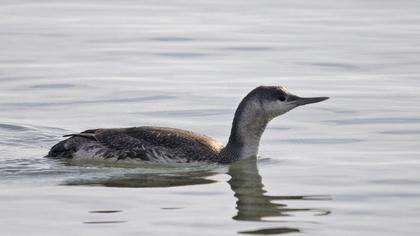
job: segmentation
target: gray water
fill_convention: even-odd
[[[66,1],[2,0],[0,7],[0,235],[5,236],[52,235],[202,235],[269,234],[309,235],[419,235],[420,223],[420,1],[300,1]],[[51,146],[62,139],[62,135],[92,128],[123,127],[152,125],[182,128],[209,135],[225,142],[228,138],[233,112],[243,96],[257,85],[282,85],[300,96],[331,96],[329,101],[296,109],[272,121],[264,134],[260,148],[259,159],[236,163],[231,166],[211,165],[160,165],[112,166],[105,164],[60,162],[43,158]]]

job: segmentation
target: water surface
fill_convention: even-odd
[[[14,1],[3,0],[0,4],[0,201],[0,235],[236,235],[417,235],[420,230],[420,160],[420,5],[418,1],[234,1],[64,1],[44,2],[28,0]],[[286,86],[290,91],[303,96],[331,96],[329,101],[297,109],[271,122],[263,137],[259,159],[240,162],[231,166],[211,165],[139,165],[133,166],[63,162],[43,158],[53,144],[62,139],[61,135],[91,128],[123,127],[149,125],[176,127],[200,132],[224,141],[228,138],[233,112],[242,97],[251,89],[261,84]]]

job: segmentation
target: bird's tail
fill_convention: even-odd
[[[72,154],[73,152],[69,146],[69,139],[68,139],[61,141],[53,146],[46,157],[55,158],[72,158]]]

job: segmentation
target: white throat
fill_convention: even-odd
[[[258,150],[261,137],[264,131],[269,120],[266,117],[264,109],[260,101],[256,98],[252,98],[248,100],[243,102],[238,108],[235,114],[235,117],[232,126],[231,135],[228,143],[226,146],[226,150],[229,155],[235,156],[236,159],[243,159],[258,155]]]

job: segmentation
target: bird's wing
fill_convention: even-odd
[[[102,145],[107,151],[106,156],[117,158],[119,160],[134,159],[148,161],[158,161],[162,162],[179,160],[185,158],[184,154],[167,143],[163,142],[154,143],[159,136],[159,135],[152,133],[146,129],[138,128],[125,128],[123,129],[105,129],[95,130],[93,134],[89,133],[82,133],[82,135],[88,135],[89,139],[93,135],[96,141]]]
[[[205,136],[193,133],[189,131],[168,128],[146,127],[132,127],[134,128],[111,129],[101,129],[89,130],[76,134],[65,135],[78,143],[76,144],[83,149],[96,150],[101,147],[99,151],[93,155],[99,155],[106,159],[135,159],[159,161],[161,162],[168,161],[190,161],[197,160],[205,156],[211,155],[220,146],[211,145],[215,141]]]
[[[95,133],[99,130],[101,129],[90,129],[92,130],[87,130],[80,133],[76,133],[63,135],[63,137],[82,137],[95,140],[96,141],[98,141],[95,135]]]

